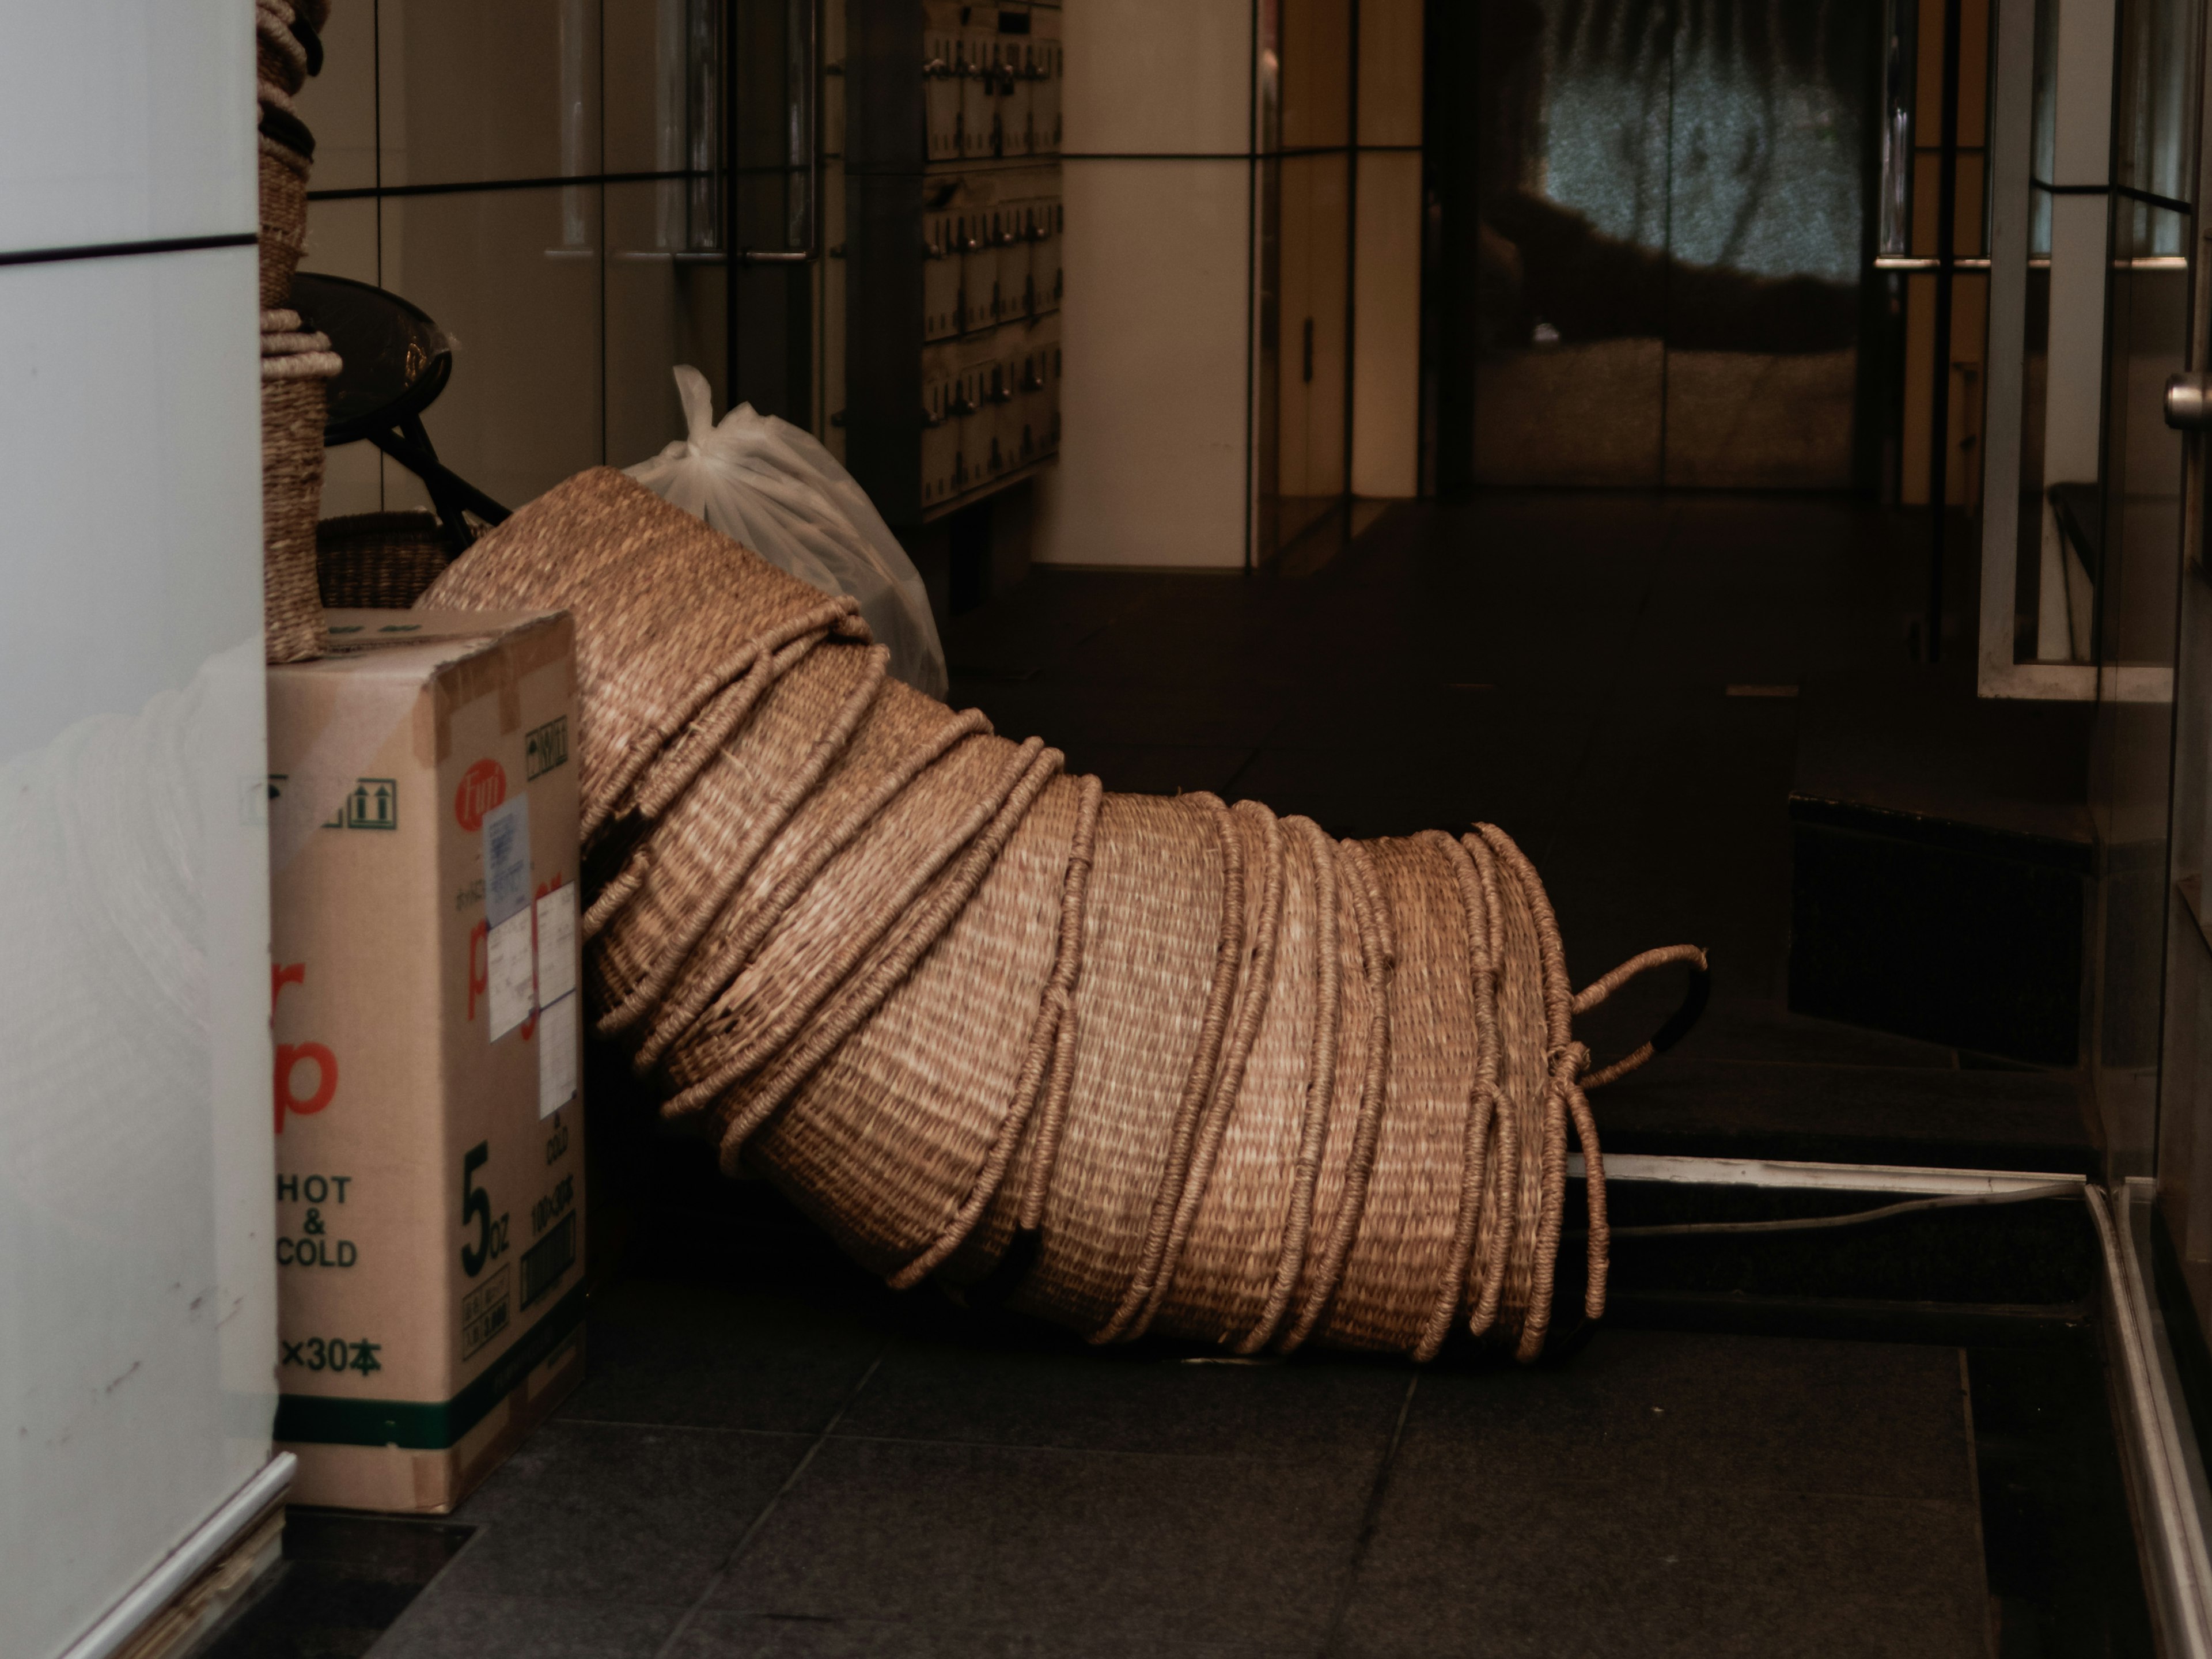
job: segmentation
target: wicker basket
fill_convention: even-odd
[[[364,514],[321,520],[315,532],[316,570],[322,605],[331,609],[403,609],[413,605],[452,562],[437,515],[427,510]]]
[[[308,49],[294,27],[295,14],[284,0],[258,0],[255,18],[258,79],[264,84],[276,86],[289,94],[298,94],[311,71]]]
[[[883,653],[839,637],[843,614],[626,480],[597,471],[556,488],[481,538],[424,595],[422,604],[569,608],[578,627],[580,752],[597,823],[621,804],[623,837],[603,844],[585,934],[600,1024],[657,1082],[664,1114],[702,1121],[727,1168],[757,1164],[863,1261],[902,1287],[930,1274],[1114,1341],[1158,1330],[1251,1351],[1310,1341],[1432,1357],[1455,1327],[1532,1359],[1544,1345],[1565,1221],[1571,1138],[1587,1158],[1588,1315],[1603,1312],[1607,1243],[1601,1153],[1585,1092],[1674,1041],[1683,1018],[1621,1063],[1595,1073],[1571,1023],[1636,973],[1671,962],[1705,969],[1692,946],[1647,953],[1576,994],[1541,882],[1502,831],[1342,843],[1255,804],[1106,794],[1035,738],[1018,745],[883,677]]]
[[[328,636],[317,576],[316,538],[324,469],[326,382],[342,366],[325,337],[301,331],[297,313],[274,310],[263,313],[262,420],[265,647],[269,663],[308,660],[327,652]]]
[[[258,140],[260,287],[261,304],[264,309],[282,307],[289,301],[294,275],[305,252],[307,231],[307,189],[312,166],[313,139],[303,125],[287,112],[264,102]]]

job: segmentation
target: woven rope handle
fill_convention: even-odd
[[[1617,1079],[1674,1047],[1698,1023],[1709,1003],[1711,981],[1708,952],[1699,946],[1680,945],[1643,952],[1588,986],[1573,998],[1572,1012],[1577,1016],[1596,1007],[1623,986],[1646,971],[1679,962],[1692,965],[1683,1000],[1650,1039],[1621,1059],[1579,1079],[1585,1092]]]

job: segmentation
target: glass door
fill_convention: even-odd
[[[818,267],[823,253],[823,168],[820,103],[826,0],[732,0],[728,17],[731,221],[738,250],[731,290],[727,376],[732,399],[812,430],[823,425],[817,398]]]
[[[2212,933],[2208,933],[2204,878],[2212,854],[2212,577],[2207,568],[2205,389],[2212,356],[2212,271],[2200,250],[2211,125],[2203,120],[2212,58],[2202,0],[2177,17],[2150,0],[2128,0],[2170,34],[2162,49],[2187,66],[2185,76],[2168,74],[2154,55],[2123,83],[2123,99],[2170,112],[2164,122],[2123,118],[2118,131],[2134,154],[2131,194],[2114,200],[2116,280],[2124,291],[2116,310],[2106,416],[2115,422],[2107,456],[2118,471],[2106,489],[2107,507],[2123,515],[2110,581],[2100,589],[2100,663],[2108,676],[2135,680],[2139,710],[2111,724],[2100,781],[2118,827],[2157,816],[2165,836],[2130,860],[2157,871],[2146,881],[2135,867],[2124,912],[2153,938],[2133,943],[2136,956],[2163,969],[2164,997],[2145,1012],[2158,1022],[2154,1031],[2130,1030],[2129,1060],[2147,1048],[2156,1069],[2130,1097],[2137,1118],[2154,1126],[2158,1265],[2167,1314],[2204,1330],[2212,1327]],[[2180,197],[2186,213],[2135,199],[2135,194]],[[2166,811],[2154,816],[2148,799],[2162,781]],[[2158,753],[2160,737],[2168,738],[2169,777]],[[2117,976],[2105,968],[2108,1000]],[[2186,122],[2170,112],[2186,101]]]
[[[1876,47],[1883,11],[1877,0],[1756,9],[1701,0],[1494,0],[1472,58],[1476,79],[1474,478],[1488,484],[1844,489],[1856,478],[1861,301]]]
[[[2085,543],[2090,590],[2087,640],[2099,687],[2089,795],[2099,847],[2090,1043],[2097,1096],[2115,1173],[2147,1174],[2158,1090],[2160,1002],[2156,992],[2171,931],[2182,944],[2196,934],[2191,883],[2173,856],[2195,865],[2193,852],[2169,845],[2178,599],[2184,560],[2185,474],[2191,447],[2162,417],[2164,388],[2204,349],[2190,327],[2192,283],[2204,280],[2188,258],[2196,217],[2198,74],[2195,71],[2203,0],[2123,0],[2118,10],[2112,184],[2106,202],[2106,315],[2100,489],[2087,495],[2072,539]]]

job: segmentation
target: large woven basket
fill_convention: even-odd
[[[574,478],[485,535],[423,594],[425,605],[568,607],[576,618],[586,825],[587,974],[603,1034],[625,1043],[672,1115],[704,1126],[726,1166],[764,1169],[859,1259],[902,1287],[929,1276],[1117,1341],[1158,1331],[1249,1351],[1314,1341],[1432,1357],[1455,1328],[1534,1358],[1553,1318],[1555,1264],[1566,1233],[1570,1141],[1586,1158],[1587,1315],[1603,1311],[1607,1242],[1601,1149],[1584,1091],[1649,1057],[1686,1023],[1597,1073],[1571,1022],[1645,969],[1705,959],[1688,945],[1644,954],[1577,994],[1541,882],[1501,830],[1346,842],[1250,802],[1109,794],[1035,738],[1018,744],[889,679],[846,612],[616,473]]]
[[[578,698],[592,714],[580,723],[579,763],[586,837],[626,810],[653,817],[712,759],[720,738],[756,702],[766,665],[777,652],[823,629],[847,638],[866,638],[852,600],[837,601],[750,555],[682,510],[639,515],[635,497],[650,493],[620,474],[598,468],[562,486],[559,512],[520,512],[500,526],[493,559],[460,558],[434,587],[435,604],[464,609],[527,608],[552,591],[578,618]]]

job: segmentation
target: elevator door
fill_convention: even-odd
[[[1477,191],[1480,220],[1472,303],[1477,314],[1473,476],[1490,484],[1835,489],[1851,483],[1869,114],[1876,8],[1868,0],[1753,6],[1736,0],[1479,0]]]

